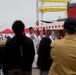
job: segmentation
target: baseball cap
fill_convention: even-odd
[[[66,31],[76,32],[76,19],[72,18],[69,18],[65,20],[64,25],[64,29],[68,30]]]

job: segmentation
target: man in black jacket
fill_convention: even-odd
[[[14,22],[12,26],[12,29],[15,34],[15,36],[11,39],[8,41],[7,42],[5,46],[5,51],[3,65],[3,69],[4,75],[19,75],[17,74],[22,75],[31,75],[32,65],[34,58],[35,53],[33,41],[29,38],[27,37],[23,34],[25,26],[24,26],[23,22],[22,22],[19,20],[18,20]]]

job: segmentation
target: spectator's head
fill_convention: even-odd
[[[60,39],[64,38],[62,37],[64,36],[60,36]]]
[[[30,34],[34,33],[34,28],[33,27],[29,27],[29,30]]]
[[[75,34],[76,32],[76,19],[72,18],[69,18],[68,20],[67,18],[64,24],[64,32],[70,34]]]
[[[23,22],[19,20],[17,20],[13,23],[12,28],[13,32],[17,35],[21,35],[24,31],[25,26]]]
[[[42,50],[46,51],[51,49],[50,45],[52,41],[51,41],[49,37],[45,37],[41,39],[43,40],[40,41],[39,47],[39,51],[43,51]]]
[[[55,36],[55,32],[53,30],[51,33],[52,36]]]

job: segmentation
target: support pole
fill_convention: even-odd
[[[43,20],[43,12],[41,12],[41,20]],[[43,2],[41,2],[41,7],[43,7]],[[41,25],[43,25],[43,22],[41,22]]]
[[[39,24],[39,13],[38,9],[39,5],[38,2],[40,1],[36,0],[36,26],[40,25]]]

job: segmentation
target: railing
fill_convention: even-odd
[[[50,7],[43,6],[45,7],[41,7],[40,6],[39,11],[44,12],[53,12],[66,11],[67,9],[67,7],[52,7],[48,6]]]
[[[46,2],[63,2],[67,3],[69,0],[41,0],[39,1]]]

